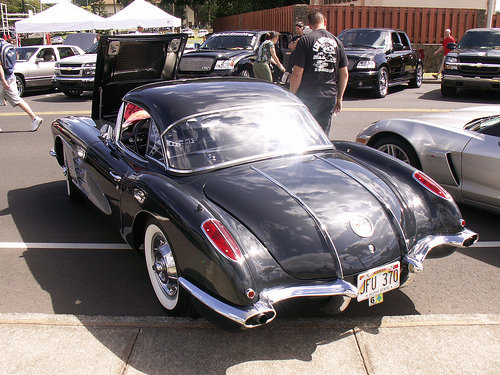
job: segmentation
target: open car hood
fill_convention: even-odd
[[[97,120],[108,120],[114,122],[123,96],[132,89],[145,84],[176,79],[179,61],[184,49],[188,36],[184,34],[130,34],[115,36],[104,36],[100,38],[98,48],[92,108],[92,119]]]
[[[400,223],[403,209],[400,202],[384,182],[371,172],[340,152],[326,153],[274,159],[222,170],[207,175],[204,190],[206,196],[240,221],[261,241],[285,272],[299,279],[323,279],[336,277],[336,265],[340,261],[344,275],[353,274],[391,261],[400,256],[401,250],[397,235],[382,207],[382,203],[369,191],[376,191]],[[325,232],[330,237],[335,249],[325,241]]]

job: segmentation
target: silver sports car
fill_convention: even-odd
[[[357,135],[356,141],[370,146],[395,157],[423,171],[448,190],[456,201],[475,205],[485,209],[500,212],[500,106],[479,106],[461,109],[446,113],[439,113],[407,119],[390,119],[377,121]]]

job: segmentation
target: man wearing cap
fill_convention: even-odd
[[[309,26],[313,31],[302,36],[297,43],[293,59],[294,66],[290,81],[290,91],[298,96],[308,108],[328,136],[330,128],[332,116],[341,111],[343,96],[347,85],[348,77],[347,58],[342,43],[332,34],[326,30],[325,17],[317,10],[313,10],[308,15]]]

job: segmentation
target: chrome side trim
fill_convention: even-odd
[[[416,273],[423,270],[423,262],[431,250],[437,247],[445,245],[451,248],[461,248],[468,247],[478,241],[478,234],[465,228],[462,232],[452,235],[442,235],[438,236],[432,235],[427,236],[418,241],[410,250],[408,254],[403,258],[410,266],[410,272]]]
[[[267,299],[272,304],[291,298],[302,297],[317,297],[340,296],[345,296],[351,298],[356,298],[358,294],[358,289],[353,285],[343,280],[339,279],[333,282],[324,282],[311,285],[304,285],[285,287],[277,287],[265,290],[261,294],[261,296]]]
[[[399,239],[402,254],[403,253],[408,253],[408,242],[403,230],[400,224],[395,215],[390,208],[384,201],[376,192],[376,191],[369,186],[359,178],[353,174],[342,168],[341,168],[330,161],[319,156],[315,155],[316,158],[323,161],[346,175],[354,180],[360,185],[368,191],[379,203],[388,217],[391,224],[397,235]]]
[[[307,297],[324,297],[341,296],[345,297],[349,300],[358,296],[358,289],[351,284],[343,280],[337,280],[333,282],[312,282],[309,284],[276,287],[262,291],[260,294],[260,300],[254,304],[246,307],[240,306],[233,306],[223,302],[203,291],[181,276],[178,281],[188,292],[206,306],[224,317],[233,321],[247,328],[251,328],[268,323],[276,317],[276,312],[273,306],[277,302],[292,298]],[[268,318],[261,322],[255,318],[263,315]]]
[[[279,187],[283,190],[295,200],[306,212],[313,220],[316,226],[322,235],[325,241],[329,247],[332,255],[335,256],[335,264],[336,274],[338,279],[343,279],[343,271],[342,266],[339,255],[334,243],[326,229],[326,227],[316,215],[305,203],[302,199],[298,197],[295,193],[275,179],[263,172],[253,166],[249,167]]]

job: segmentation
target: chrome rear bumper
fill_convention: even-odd
[[[410,272],[415,273],[419,272],[423,270],[423,262],[431,251],[432,250],[436,251],[441,250],[447,251],[447,256],[457,249],[472,246],[478,239],[478,234],[474,232],[464,228],[462,232],[452,235],[444,235],[436,236],[432,235],[425,237],[417,242],[410,250],[410,252],[403,259],[408,263]]]
[[[346,308],[351,299],[357,298],[358,289],[350,283],[340,279],[335,281],[317,281],[285,286],[279,286],[261,291],[259,301],[249,306],[234,306],[221,301],[205,292],[181,276],[179,282],[191,295],[208,308],[225,318],[247,328],[253,328],[268,323],[276,317],[276,311],[273,306],[278,302],[292,298],[311,297],[344,297],[344,302],[340,311]],[[477,240],[479,235],[465,228],[462,232],[454,235],[428,236],[417,242],[403,259],[403,263],[407,263],[410,273],[416,273],[423,270],[423,262],[431,250],[439,248],[445,248],[454,251],[458,248],[472,246]]]
[[[343,280],[337,280],[333,282],[317,282],[301,285],[283,286],[267,289],[261,292],[259,301],[252,305],[246,307],[240,306],[233,306],[223,302],[206,293],[184,278],[180,277],[178,282],[199,301],[211,309],[224,317],[241,325],[246,328],[251,328],[259,326],[271,321],[276,317],[276,312],[273,306],[276,303],[290,298],[307,297],[324,297],[341,296],[350,299],[357,297],[358,291],[356,287],[349,283]]]

